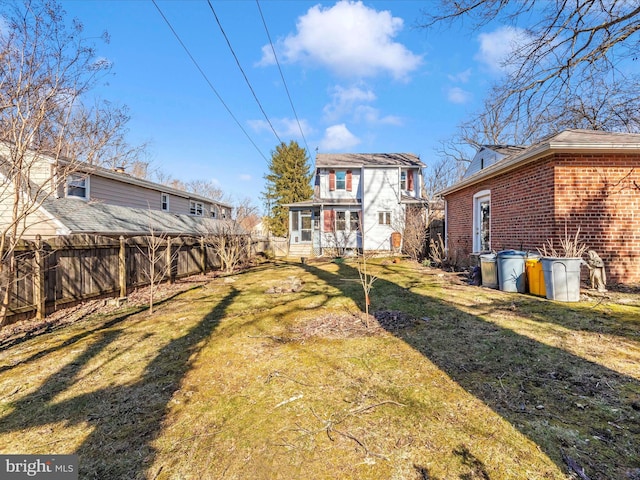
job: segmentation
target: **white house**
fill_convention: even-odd
[[[290,256],[303,256],[343,254],[355,251],[391,251],[395,248],[392,242],[392,234],[403,232],[407,213],[407,206],[414,205],[423,208],[426,202],[421,193],[423,164],[416,155],[403,153],[373,154],[317,154],[316,159],[316,169],[314,195],[312,200],[289,205]]]

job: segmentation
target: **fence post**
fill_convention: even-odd
[[[202,274],[206,274],[206,256],[205,241],[203,236],[201,236],[200,239],[200,262],[201,272]]]
[[[119,277],[120,297],[122,298],[127,296],[127,287],[126,264],[126,249],[125,240],[122,234],[119,238],[120,243],[118,267]]]
[[[168,281],[170,284],[174,283],[174,270],[173,266],[172,247],[172,241],[171,237],[167,237],[166,258],[167,271],[168,277]]]
[[[44,267],[44,259],[42,239],[40,235],[36,235],[35,242],[35,265],[33,279],[34,301],[36,309],[36,320],[42,320],[45,318],[45,290]]]

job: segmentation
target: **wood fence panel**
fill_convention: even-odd
[[[119,239],[86,235],[59,237],[42,242],[43,282],[39,283],[40,293],[44,299],[46,311],[50,312],[63,304],[102,295],[120,295],[120,243]],[[16,317],[36,310],[35,301],[37,296],[34,290],[35,244],[24,241],[16,251],[16,276],[11,285],[11,298],[10,309]],[[220,261],[213,244],[202,244],[199,238],[173,240],[174,258],[172,268],[174,276],[182,277],[201,273],[204,253],[205,271],[220,269]],[[128,289],[149,285],[149,262],[146,237],[133,237],[125,240],[125,275]],[[163,281],[167,281],[167,253],[166,244],[157,249],[155,270],[163,275]]]

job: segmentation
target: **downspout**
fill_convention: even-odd
[[[359,185],[361,194],[361,217],[360,226],[361,230],[360,234],[361,240],[361,246],[363,254],[365,250],[365,230],[366,232],[365,223],[365,217],[366,219],[365,210],[365,168],[362,164],[361,168]],[[357,196],[357,190],[356,192],[356,198]]]

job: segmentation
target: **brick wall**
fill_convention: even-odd
[[[482,190],[491,190],[491,248],[495,250],[514,249],[536,251],[551,237],[558,245],[558,235],[564,235],[565,227],[572,236],[580,226],[582,240],[592,249],[596,250],[606,262],[610,283],[640,283],[640,155],[584,154],[554,154],[513,171],[469,187],[446,196],[448,219],[447,227],[448,245],[451,258],[459,263],[467,261],[472,249],[473,209],[473,195]]]

